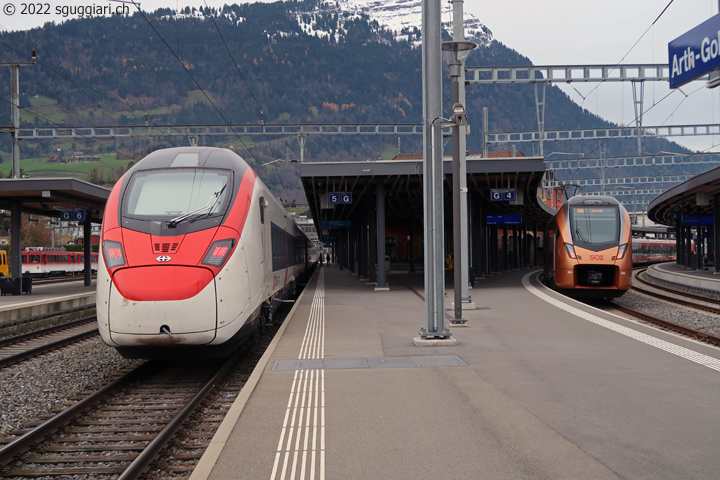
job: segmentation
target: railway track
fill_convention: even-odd
[[[105,477],[121,479],[139,478],[149,467],[204,398],[237,361],[237,356],[223,362],[207,362],[200,364],[159,362],[155,361],[148,362],[89,395],[72,406],[21,435],[0,449],[0,477],[16,477],[29,478],[71,475],[76,479]]]
[[[83,318],[60,325],[49,327],[35,331],[1,339],[0,344],[0,368],[4,368],[17,363],[97,335],[96,316]]]
[[[672,297],[649,289],[633,285],[632,291],[658,299],[679,307],[697,310],[720,316],[720,301],[703,296],[680,291],[654,284],[643,279],[640,274],[646,270],[642,269],[635,272],[635,280],[653,289],[671,293]],[[668,330],[673,331],[716,346],[720,346],[720,336],[715,335],[684,325],[679,321],[670,321],[627,306],[621,305],[616,302],[610,302],[613,308],[626,314],[643,320]]]
[[[654,284],[642,278],[641,274],[645,272],[645,269],[635,271],[635,279],[639,282],[655,290],[663,291],[671,294],[675,296],[664,295],[649,289],[640,287],[633,285],[633,290],[668,302],[708,312],[716,315],[720,315],[720,301],[709,297],[680,291],[667,287]],[[689,300],[682,299],[683,297]]]
[[[659,318],[655,316],[624,306],[613,303],[611,308],[613,308],[627,314],[646,321],[653,324],[660,326],[665,329],[679,333],[716,346],[720,346],[720,337],[710,334],[701,331]]]
[[[78,282],[84,281],[84,275],[76,275],[74,276],[48,277],[44,278],[44,277],[33,278],[33,286],[42,285],[46,285],[67,283]],[[91,276],[92,280],[96,280],[96,275],[94,274]]]

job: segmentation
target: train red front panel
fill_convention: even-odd
[[[175,266],[147,266],[141,267],[124,269],[117,272],[113,279],[115,285],[121,295],[125,298],[132,301],[170,301],[187,299],[195,296],[212,282],[214,277],[213,273],[208,269],[197,267]]]

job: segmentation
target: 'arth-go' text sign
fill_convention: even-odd
[[[720,14],[718,14],[677,38],[668,44],[668,52],[670,76],[669,83],[670,88],[677,88],[715,69],[720,67]]]

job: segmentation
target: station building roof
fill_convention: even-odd
[[[676,226],[677,213],[692,216],[713,216],[712,197],[720,193],[720,166],[693,177],[669,189],[654,199],[648,206],[648,218],[653,222],[669,226]]]
[[[422,155],[402,155],[393,160],[356,161],[350,162],[304,162],[301,167],[301,179],[316,227],[320,233],[319,219],[335,221],[349,220],[364,205],[363,201],[375,202],[375,184],[379,178],[384,185],[386,218],[390,223],[394,219],[423,218],[423,168]],[[541,229],[555,212],[538,200],[537,191],[545,171],[545,165],[542,157],[499,157],[492,155],[487,158],[469,155],[467,160],[468,190],[471,194],[478,193],[485,199],[489,201],[491,188],[514,188],[522,192],[523,204],[513,204],[509,202],[488,202],[482,214],[500,215],[522,213],[524,222],[536,222]],[[452,160],[447,155],[443,161],[445,208],[445,219],[452,217]],[[328,206],[322,197],[329,192],[352,192],[353,204]]]
[[[95,223],[101,223],[105,203],[110,194],[110,190],[75,178],[21,178],[19,179],[0,179],[0,208],[10,210],[12,204],[19,203],[23,212],[50,217],[60,217],[62,211],[70,209],[85,209],[88,220]]]

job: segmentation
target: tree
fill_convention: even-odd
[[[30,221],[30,217],[27,215],[23,215],[23,223],[21,229],[21,242],[24,247],[28,246],[35,247],[50,247],[52,243],[51,229],[47,227],[47,223],[44,218],[36,222]]]

